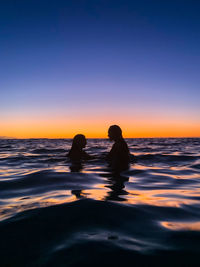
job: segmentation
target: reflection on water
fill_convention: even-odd
[[[112,174],[108,177],[108,185],[105,186],[111,189],[110,190],[107,194],[106,198],[104,199],[108,200],[121,201],[126,201],[126,198],[122,197],[124,196],[128,194],[128,193],[125,189],[125,181],[126,183],[129,179],[129,178],[120,174],[116,175],[117,174]],[[103,173],[102,176],[104,176]]]
[[[185,230],[196,231],[200,231],[200,222],[162,222],[161,225],[168,229],[173,230]]]

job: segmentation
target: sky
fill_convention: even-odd
[[[110,125],[117,124],[121,126],[124,137],[200,137],[200,48],[200,2],[195,0],[140,0],[135,1],[119,0],[31,0],[27,1],[1,0],[0,5],[0,136],[23,138],[65,138],[72,137],[79,132],[89,137],[107,137],[107,130]]]

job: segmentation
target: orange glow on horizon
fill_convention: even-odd
[[[10,120],[4,121],[0,123],[1,127],[1,136],[17,138],[71,138],[78,133],[84,134],[88,138],[107,138],[107,131],[110,125],[117,124],[121,126],[124,138],[138,138],[169,137],[200,137],[200,125],[193,121],[189,122],[180,121],[154,120],[156,121],[143,119],[133,120],[129,119],[125,120],[121,118],[114,120],[111,118],[102,119],[98,117],[96,121],[93,119],[62,119],[64,118],[58,119],[54,118],[50,119],[37,119],[20,119],[12,121]]]

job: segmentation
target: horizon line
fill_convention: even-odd
[[[26,138],[18,137],[1,136],[0,135],[0,139],[17,139],[21,140],[30,139],[72,139],[75,137],[24,137]],[[200,136],[180,136],[182,137],[178,136],[172,137],[173,136],[165,137],[159,136],[161,137],[122,137],[125,139],[142,139],[140,138],[145,139],[165,139],[169,138],[173,139],[178,138],[200,138]],[[107,137],[86,137],[86,139],[110,139]]]

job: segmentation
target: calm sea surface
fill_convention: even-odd
[[[71,139],[28,139],[24,140],[0,139],[0,266],[79,266],[84,264],[90,266],[200,266],[199,260],[200,252],[200,138],[170,139],[126,139],[133,157],[130,169],[116,178],[110,172],[104,159],[112,144],[106,139],[88,139],[86,151],[97,158],[83,163],[83,169],[79,172],[72,172],[66,155],[71,145]]]

